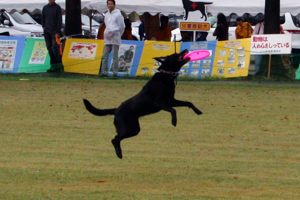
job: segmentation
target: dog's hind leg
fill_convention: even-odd
[[[120,144],[123,139],[135,136],[140,132],[140,128],[139,123],[137,118],[131,118],[127,116],[126,115],[127,118],[126,119],[122,119],[118,117],[115,117],[114,124],[116,128],[117,134],[113,140],[112,139],[112,143],[115,149],[116,153],[117,156],[121,159],[123,158],[122,153],[121,144]]]
[[[203,113],[197,108],[193,105],[193,103],[186,101],[182,101],[174,99],[172,103],[172,107],[187,107],[192,108],[195,113],[199,115]]]
[[[115,149],[116,154],[121,160],[122,158],[122,151],[120,143],[121,141],[118,136],[117,134],[114,139],[111,140],[113,141],[111,141]]]

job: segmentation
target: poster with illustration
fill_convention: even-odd
[[[200,42],[183,42],[182,41],[180,50],[188,49],[189,51],[193,51],[201,49],[208,50],[210,53],[209,57],[205,58],[205,59],[189,62],[184,65],[181,69],[181,73],[180,76],[186,76],[198,78],[199,77],[207,77],[212,75],[212,70],[214,61],[216,45],[216,41],[202,41]]]
[[[3,70],[12,71],[13,69],[15,57],[16,56],[17,40],[0,40],[0,70],[3,71]]]
[[[103,52],[104,44],[103,40],[88,39],[72,38],[68,38],[65,43],[65,45],[62,59],[65,73],[66,72],[74,73],[89,74],[98,75],[101,64],[101,60]]]
[[[98,43],[92,43],[76,42],[72,42],[71,47],[69,54],[69,58],[73,58],[88,59],[95,59],[97,48]]]
[[[19,37],[13,36],[1,36],[0,39],[0,72],[3,73],[17,73],[24,49],[26,37],[22,36],[17,36]]]
[[[37,73],[46,72],[49,68],[50,70],[50,58],[47,50],[46,45],[44,38],[27,38],[22,58],[19,66],[18,73]]]
[[[45,41],[35,41],[32,52],[29,62],[29,64],[45,64],[46,59],[48,52]]]

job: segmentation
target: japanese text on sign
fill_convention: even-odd
[[[205,31],[209,31],[210,29],[210,23],[206,23],[204,22],[200,23],[196,22],[181,22],[180,25],[180,29],[183,30],[194,30]]]
[[[291,35],[289,34],[270,34],[268,35],[252,35],[251,40],[251,47],[250,52],[251,50],[251,55],[254,55],[259,54],[257,55],[266,54],[290,54],[291,50]]]

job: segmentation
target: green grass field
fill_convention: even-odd
[[[163,111],[156,114],[140,118],[141,132],[137,137],[124,140],[122,144],[124,158],[121,160],[116,157],[111,141],[115,134],[113,123],[113,116],[96,117],[86,111],[81,98],[87,98],[97,107],[106,108],[117,107],[120,103],[138,92],[146,81],[142,80],[65,79],[35,78],[21,81],[17,79],[1,77],[0,82],[0,119],[1,123],[0,136],[0,199],[93,199],[150,200],[233,199],[300,199],[300,109],[299,105],[300,95],[300,86],[283,85],[250,84],[207,82],[189,82],[179,81],[176,90],[176,98],[193,102],[204,114],[199,116],[187,108],[176,108],[178,119],[177,127],[172,127],[170,114]]]

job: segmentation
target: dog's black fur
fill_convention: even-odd
[[[191,102],[177,100],[174,98],[175,90],[175,84],[174,82],[182,66],[190,60],[189,58],[184,59],[183,57],[188,53],[187,49],[178,54],[173,54],[166,57],[153,58],[162,63],[162,65],[158,68],[159,72],[154,75],[138,94],[122,103],[118,108],[106,109],[97,109],[86,99],[83,100],[87,110],[93,114],[98,116],[111,115],[115,115],[114,122],[117,134],[112,141],[118,158],[122,158],[122,152],[120,143],[123,139],[135,136],[139,133],[140,127],[138,119],[139,117],[154,113],[164,110],[170,112],[172,117],[172,123],[175,127],[177,123],[176,111],[173,107],[185,106],[193,109],[193,111],[199,115],[203,113],[195,107]]]
[[[207,4],[212,4],[212,2],[195,2],[188,0],[182,0],[183,6],[185,10],[185,20],[187,20],[189,12],[192,11],[200,10],[199,11],[201,12],[202,16],[201,18],[205,17],[205,21],[207,21],[207,18],[205,6]],[[191,5],[196,5],[195,8]]]

